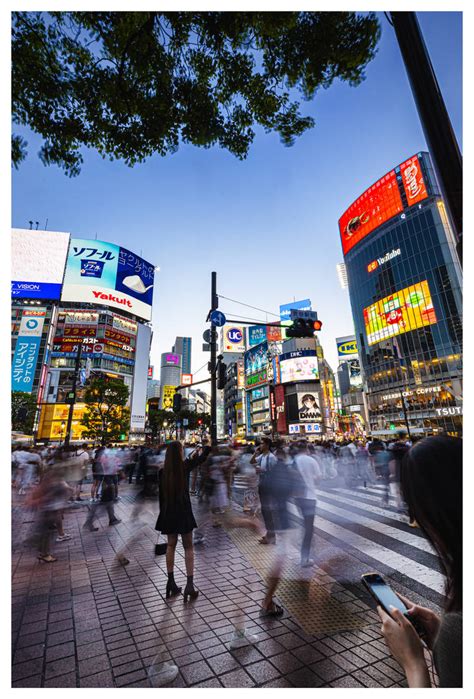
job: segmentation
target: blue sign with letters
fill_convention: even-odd
[[[248,341],[249,347],[255,346],[266,340],[266,326],[262,325],[257,325],[255,326],[250,326],[248,329]]]
[[[226,317],[221,311],[215,310],[213,312],[212,310],[210,317],[211,323],[215,326],[220,327],[224,326],[226,322]]]
[[[240,328],[232,327],[228,329],[227,334],[228,341],[234,344],[239,344],[241,343],[243,339],[242,332]]]
[[[37,337],[33,336],[27,336],[25,337],[18,337],[12,364],[12,390],[16,392],[22,392],[31,393],[32,389],[39,350],[41,340],[41,336]]]
[[[291,310],[294,309],[306,310],[311,311],[311,301],[312,300],[308,299],[297,301],[282,305],[280,305],[280,315],[281,321],[287,321],[291,319]]]
[[[11,296],[14,298],[27,298],[50,299],[60,299],[61,291],[61,284],[40,282],[12,281],[11,284]]]

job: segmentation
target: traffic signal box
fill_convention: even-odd
[[[227,369],[226,364],[220,361],[217,365],[217,389],[224,389],[227,381]]]
[[[176,392],[173,396],[173,411],[176,413],[180,412],[181,410],[182,397],[180,393]]]
[[[292,325],[286,329],[286,337],[297,338],[308,338],[313,337],[315,331],[321,330],[322,322],[317,317],[317,313],[313,311],[300,311],[292,308],[291,315]]]

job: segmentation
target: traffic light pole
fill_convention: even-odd
[[[459,260],[462,266],[462,237],[463,229],[462,206],[462,158],[458,144],[422,34],[415,12],[391,12],[390,15],[405,65],[427,144],[439,179],[443,197],[447,205],[454,226]]]
[[[82,342],[78,346],[78,351],[76,356],[74,373],[73,376],[73,381],[71,393],[73,394],[70,400],[68,416],[66,429],[66,433],[64,441],[64,446],[68,447],[70,442],[73,414],[76,396],[76,389],[79,375],[80,367],[80,363],[82,351]]]
[[[210,362],[211,388],[211,424],[210,429],[211,443],[212,447],[217,445],[217,372],[216,368],[217,346],[217,331],[215,326],[211,322]],[[216,272],[212,272],[211,279],[211,312],[218,309],[218,299],[216,287],[217,285],[217,276]]]

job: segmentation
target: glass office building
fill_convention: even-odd
[[[443,433],[462,435],[462,291],[461,270],[455,248],[455,240],[427,153],[418,153],[388,173],[360,196],[342,216],[339,223],[353,316],[369,408],[369,432],[386,438],[400,430],[420,435]]]

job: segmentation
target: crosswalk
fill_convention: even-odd
[[[317,492],[317,510],[314,522],[315,536],[319,534],[358,559],[372,564],[373,568],[406,580],[407,586],[421,591],[425,589],[443,596],[445,580],[434,550],[419,530],[409,528],[407,516],[396,511],[394,498],[390,498],[388,508],[382,505],[383,487],[375,484],[367,487],[357,487],[352,490],[344,487],[320,488]],[[292,512],[296,518],[299,512],[296,506],[291,505]]]

